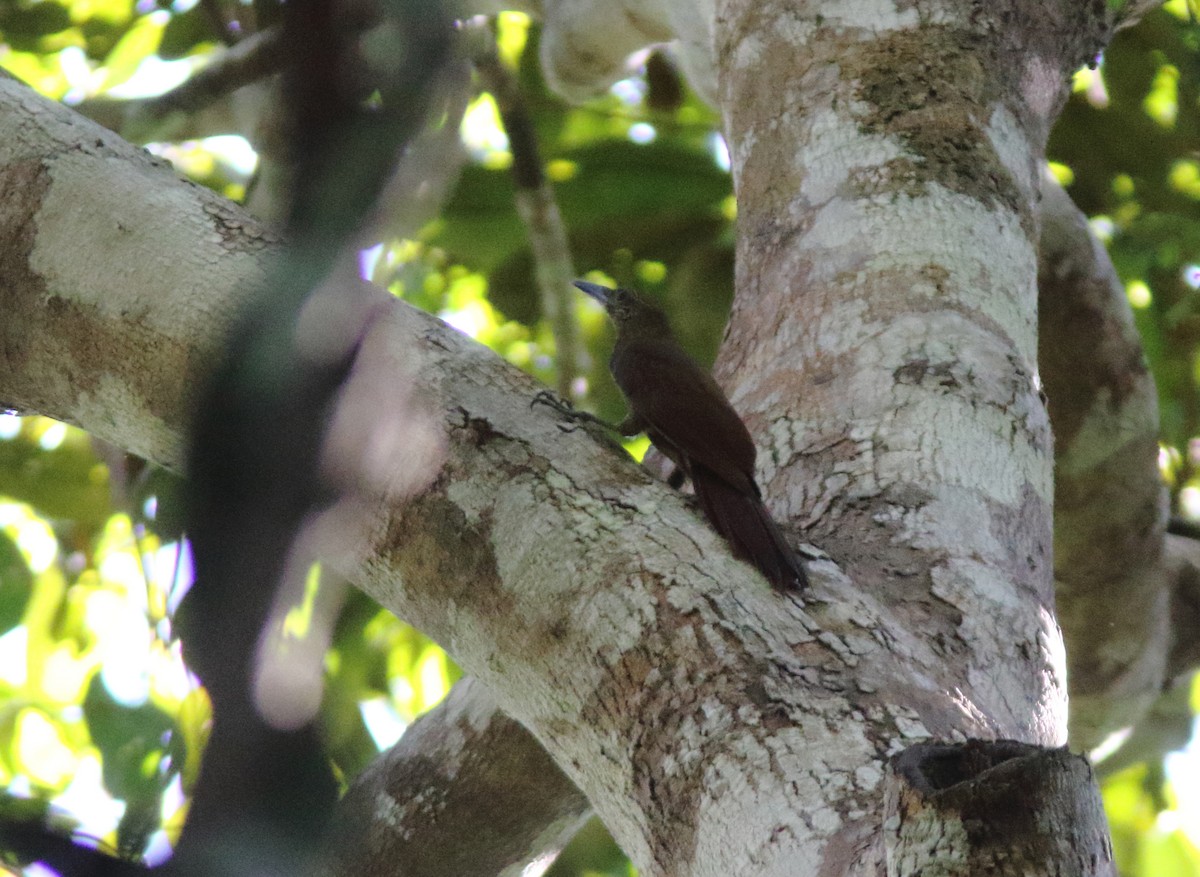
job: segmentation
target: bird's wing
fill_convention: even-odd
[[[755,448],[747,429],[711,375],[675,344],[662,344],[638,340],[626,345],[614,354],[611,365],[615,380],[627,399],[634,414],[647,425],[647,432],[661,436],[677,453],[703,465],[741,492],[757,496],[758,491],[754,481]],[[670,448],[663,450],[671,457]]]

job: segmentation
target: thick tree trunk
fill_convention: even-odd
[[[1080,22],[1052,20],[1054,4],[938,4],[939,14],[926,19],[879,4],[814,4],[798,16],[792,3],[729,2],[718,13],[717,43],[727,130],[739,203],[738,293],[718,370],[738,383],[734,397],[780,468],[770,487],[786,514],[805,522],[809,536],[945,659],[943,688],[995,734],[1051,744],[1065,741],[1065,698],[1051,581],[1052,458],[1049,425],[1036,382],[1036,305],[1038,164],[1049,123],[1065,95],[1066,77],[1084,55],[1075,47],[1047,42],[1045,53],[1030,57],[1020,42],[1036,22],[1050,41]],[[945,739],[962,719],[952,708],[929,731]]]

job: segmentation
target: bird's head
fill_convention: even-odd
[[[572,283],[579,289],[602,304],[619,332],[626,326],[644,325],[649,326],[666,325],[666,318],[660,308],[638,292],[622,288],[613,289],[587,281],[577,280]]]

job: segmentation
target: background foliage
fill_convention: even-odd
[[[160,859],[179,832],[207,730],[209,702],[182,663],[171,614],[191,576],[185,541],[178,529],[175,478],[46,417],[0,414],[0,782],[7,790],[0,813],[49,808],[63,826],[123,854]],[[1173,0],[1115,39],[1095,70],[1079,71],[1074,95],[1051,139],[1053,167],[1107,245],[1129,294],[1158,384],[1162,409],[1163,468],[1178,515],[1200,520],[1200,31],[1181,0]],[[646,290],[666,305],[685,344],[706,361],[717,349],[732,288],[734,203],[716,116],[681,85],[666,56],[653,55],[601,100],[571,109],[547,91],[537,66],[537,29],[520,15],[504,14],[498,24],[499,51],[518,77],[569,235],[576,270]],[[462,139],[470,158],[438,216],[411,239],[385,241],[364,261],[373,279],[480,340],[519,366],[549,380],[555,365],[554,337],[542,316],[527,233],[515,210],[510,153],[490,95],[477,93],[463,122]],[[89,110],[101,96],[119,99],[169,88],[232,40],[278,21],[277,0],[11,0],[0,6],[0,65],[44,94]],[[443,695],[458,673],[435,645],[355,592],[342,614],[329,658],[323,719],[333,761],[346,779]],[[1200,874],[1200,757],[1186,752],[1127,766],[1106,778],[1105,793],[1122,873],[1160,877]],[[253,181],[254,153],[243,139],[214,136],[194,141],[148,144],[197,180],[238,199]],[[604,366],[608,340],[603,314],[580,297],[573,301],[587,347],[576,395],[610,421],[620,418],[623,406]],[[590,825],[553,866],[553,874],[629,874],[629,865],[596,825]]]

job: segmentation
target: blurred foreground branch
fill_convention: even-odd
[[[392,20],[385,60],[376,70],[358,51],[359,30],[343,8],[316,0],[301,0],[287,6],[282,36],[290,54],[284,82],[290,117],[289,143],[292,199],[286,227],[290,245],[259,292],[248,297],[222,359],[195,411],[188,453],[189,523],[197,577],[181,611],[181,631],[188,661],[204,680],[214,704],[213,730],[184,832],[176,852],[175,867],[188,874],[306,873],[315,866],[337,790],[310,710],[282,723],[255,693],[254,679],[277,591],[304,574],[310,555],[300,537],[340,492],[321,460],[332,408],[370,327],[373,309],[359,296],[344,295],[328,279],[345,260],[343,249],[371,210],[399,152],[424,121],[429,79],[442,65],[449,41],[449,22],[435,3],[392,2],[383,7]],[[374,104],[365,102],[371,90],[380,96]],[[327,628],[309,634],[323,641]]]

